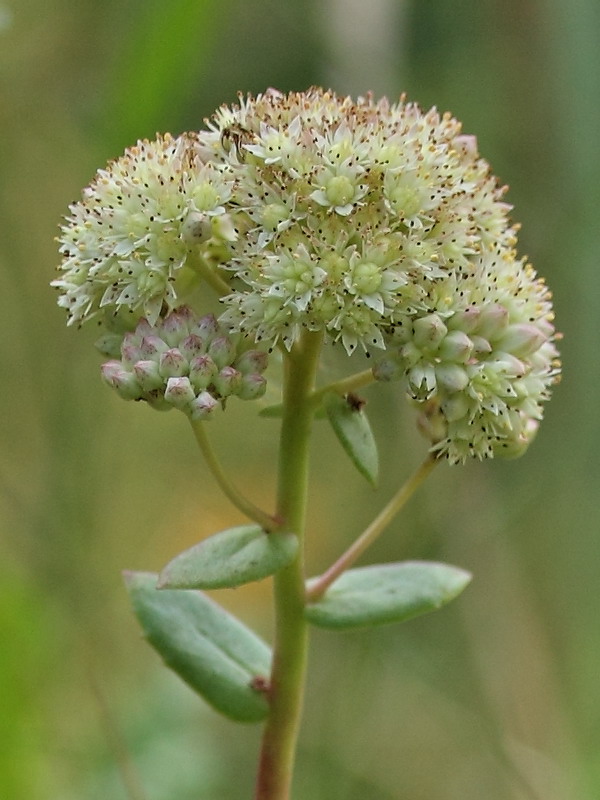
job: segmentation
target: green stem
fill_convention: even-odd
[[[278,526],[278,520],[265,512],[243,496],[229,480],[225,474],[210,444],[202,421],[191,421],[192,428],[197,441],[209,468],[220,488],[233,505],[249,518],[257,522],[265,531],[270,532]]]
[[[317,408],[326,393],[333,392],[344,395],[368,385],[375,380],[372,370],[368,369],[351,375],[347,377],[322,387],[312,393],[310,400],[314,408]]]
[[[303,547],[308,480],[309,440],[314,410],[310,401],[322,340],[321,334],[305,331],[284,360],[284,375],[283,414],[280,443],[278,499],[277,515],[281,520],[281,528],[295,533],[300,541],[299,554],[292,564],[276,573],[274,580],[274,595],[276,619],[274,652],[269,694],[271,705],[264,732],[255,796],[256,800],[288,800],[289,796],[301,713],[307,653],[307,626],[304,615],[305,587]]]
[[[319,599],[333,582],[360,557],[365,550],[372,544],[406,503],[429,474],[438,461],[434,455],[430,454],[422,464],[392,498],[368,527],[329,569],[312,582],[306,594],[306,602],[313,602]]]
[[[201,277],[209,284],[219,297],[225,296],[231,293],[231,288],[225,279],[219,274],[214,266],[208,263],[200,253],[196,250],[190,254],[189,262]]]

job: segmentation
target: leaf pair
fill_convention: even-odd
[[[232,586],[266,577],[292,561],[297,551],[296,538],[291,534],[265,534],[258,526],[248,525],[221,532],[178,556],[163,571],[160,577],[147,573],[126,573],[126,582],[135,612],[150,643],[177,674],[219,711],[237,721],[259,721],[267,717],[269,706],[267,688],[271,662],[271,649],[248,628],[201,592],[189,589]],[[347,629],[402,621],[441,607],[462,591],[471,577],[465,571],[447,565],[423,562],[406,562],[353,569],[340,576],[321,598],[306,605],[306,617],[310,623],[324,628]]]

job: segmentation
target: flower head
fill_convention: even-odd
[[[72,323],[98,316],[111,331],[134,330],[159,349],[148,358],[126,337],[122,360],[105,366],[104,377],[125,396],[190,409],[190,402],[208,408],[197,392],[207,391],[216,400],[236,391],[235,365],[225,358],[209,391],[198,382],[208,369],[170,343],[167,357],[155,339],[172,325],[172,310],[202,294],[191,294],[204,277],[218,292],[225,307],[217,324],[252,341],[292,348],[303,328],[323,333],[325,341],[340,344],[350,356],[356,349],[386,351],[373,370],[376,379],[404,379],[410,399],[421,408],[421,425],[436,452],[456,463],[471,455],[519,454],[531,439],[559,370],[550,294],[531,266],[516,255],[517,227],[510,222],[505,190],[479,155],[475,137],[464,135],[454,117],[405,102],[343,97],[316,88],[286,95],[274,90],[220,108],[202,131],[140,143],[99,173],[62,228],[60,277],[53,282]],[[125,353],[136,347],[137,361],[130,363]]]
[[[63,261],[60,267],[61,276],[52,283],[62,291],[58,303],[67,309],[70,323],[83,321],[105,311],[114,316],[130,314],[132,325],[143,316],[153,325],[161,315],[180,303],[181,289],[194,279],[196,247],[200,243],[206,244],[215,237],[227,240],[234,237],[223,232],[226,227],[218,221],[225,213],[225,203],[230,199],[232,179],[226,168],[203,163],[197,158],[195,134],[186,134],[177,138],[167,135],[152,142],[144,141],[127,150],[123,156],[99,171],[93,183],[84,191],[82,200],[70,207],[71,214],[63,228],[59,240]]]

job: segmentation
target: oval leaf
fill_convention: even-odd
[[[442,607],[459,594],[471,580],[471,574],[459,568],[440,563],[414,561],[358,568],[342,574],[318,601],[307,605],[305,614],[310,622],[321,627],[336,629],[345,629],[399,622]]]
[[[254,524],[236,527],[217,533],[175,557],[159,574],[158,589],[211,589],[238,586],[267,577],[293,561],[298,548],[298,538],[290,533],[265,533],[260,526]]]
[[[269,647],[242,623],[201,592],[157,590],[157,576],[151,573],[125,572],[125,582],[137,617],[147,639],[169,667],[216,709],[232,719],[243,722],[261,721],[267,716],[269,708],[265,694],[259,689],[269,680],[271,655]]]
[[[377,482],[379,465],[377,446],[371,430],[369,422],[360,402],[355,402],[354,397],[350,395],[344,397],[332,392],[325,395],[323,402],[330,422],[335,433],[350,458],[361,474],[374,486]]]

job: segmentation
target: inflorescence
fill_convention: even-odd
[[[172,376],[160,364],[162,354],[148,356],[140,342],[155,337],[182,304],[196,302],[206,284],[216,288],[225,307],[217,324],[253,343],[291,348],[302,330],[322,331],[330,343],[340,342],[350,356],[357,349],[382,352],[373,370],[378,380],[403,379],[410,397],[421,407],[421,425],[436,452],[458,463],[469,456],[518,455],[528,446],[559,370],[550,293],[530,265],[516,254],[517,227],[509,221],[505,192],[478,153],[475,137],[463,135],[456,119],[432,109],[424,114],[414,103],[342,98],[319,89],[285,95],[272,90],[255,98],[241,96],[239,106],[222,106],[202,131],[141,142],[99,172],[62,228],[60,277],[53,282],[73,324],[97,317],[115,335],[124,336],[122,362],[104,365],[103,376],[122,393],[162,405],[195,393],[186,410],[194,416],[207,389],[192,379],[191,361]],[[154,379],[141,379],[136,364],[148,362]],[[215,401],[224,396],[213,383]]]

